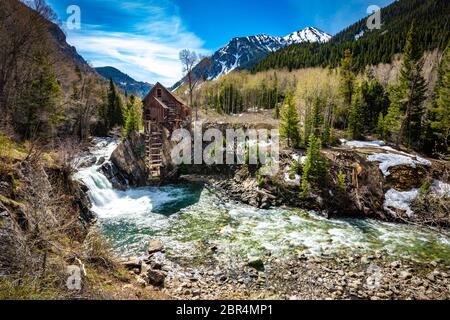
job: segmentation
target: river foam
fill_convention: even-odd
[[[147,244],[150,239],[161,238],[165,244],[167,256],[188,263],[202,263],[206,260],[228,262],[234,259],[246,260],[269,255],[283,257],[301,252],[313,255],[318,254],[322,255],[345,254],[357,252],[367,254],[382,253],[391,256],[426,262],[437,260],[450,265],[450,238],[426,229],[419,229],[404,225],[386,223],[368,219],[326,219],[312,212],[296,209],[287,209],[277,208],[264,210],[233,202],[224,202],[216,193],[201,186],[179,185],[130,189],[126,191],[114,190],[111,184],[103,174],[98,171],[99,165],[79,170],[76,177],[84,182],[89,188],[89,196],[93,204],[92,210],[98,215],[99,225],[117,252],[125,256],[145,254]],[[99,140],[97,149],[91,153],[98,157],[104,157],[108,159],[117,142]]]

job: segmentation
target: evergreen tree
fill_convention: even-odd
[[[108,96],[108,130],[116,126],[124,126],[125,122],[124,110],[123,103],[122,99],[118,90],[112,79],[110,79],[109,91]]]
[[[385,137],[384,133],[385,129],[384,118],[382,111],[381,113],[380,111],[377,124],[377,132],[378,136],[380,139],[384,139]]]
[[[429,127],[430,136],[429,144],[434,148],[433,152],[439,154],[443,153],[443,157],[447,158],[450,153],[449,138],[450,140],[450,44],[444,52],[443,55],[439,70],[438,79],[435,90],[435,97],[432,108],[428,112],[427,122]]]
[[[355,76],[353,70],[353,57],[351,52],[348,48],[347,50],[345,50],[343,59],[341,60],[340,79],[340,92],[343,99],[344,107],[350,106],[352,102],[352,98],[354,91],[354,86]]]
[[[324,124],[322,132],[322,146],[325,147],[330,145],[331,143],[331,132],[330,123],[328,120],[324,122]]]
[[[298,113],[291,94],[288,94],[284,101],[281,113],[280,134],[282,137],[286,138],[289,147],[297,147],[300,141],[299,124]]]
[[[109,109],[109,101],[108,90],[106,87],[102,89],[100,96],[101,101],[97,109],[98,116],[100,120],[100,121],[99,125],[97,129],[100,134],[102,135],[106,135],[109,129],[109,117],[108,113]]]
[[[406,144],[410,147],[418,147],[418,143],[421,141],[422,125],[422,117],[425,110],[424,103],[426,96],[427,85],[425,80],[421,74],[422,73],[423,63],[417,42],[415,31],[415,22],[413,22],[407,36],[403,57],[403,61],[400,73],[400,83],[402,111],[406,114],[401,126],[401,135],[405,140]]]
[[[359,139],[362,137],[364,128],[364,115],[363,111],[366,110],[367,105],[365,101],[364,97],[362,93],[362,87],[359,87],[354,95],[351,109],[349,119],[348,129],[348,133],[349,139]]]
[[[319,137],[321,133],[322,124],[324,123],[323,114],[322,109],[323,111],[324,100],[319,96],[317,96],[314,101],[312,113],[311,124],[312,135],[313,134],[317,137]]]
[[[311,134],[312,128],[311,104],[311,99],[307,98],[305,110],[304,120],[303,127],[303,133],[302,144],[306,149],[307,147],[309,142],[309,138]]]
[[[303,168],[303,172],[301,186],[301,194],[304,198],[308,193],[311,187],[319,185],[325,182],[328,166],[326,159],[322,156],[320,152],[322,143],[320,138],[318,138],[313,134],[310,138],[307,150],[307,157]]]
[[[130,132],[137,132],[142,129],[142,109],[136,98],[135,98],[133,94],[129,100],[129,108],[127,113],[127,117],[124,129],[124,136],[127,137],[132,133]]]
[[[374,79],[368,82],[363,82],[362,89],[362,93],[365,101],[364,118],[365,129],[370,131],[376,128],[380,112],[386,114],[387,110],[389,106],[389,100],[387,96],[384,88],[378,80]]]
[[[384,119],[384,135],[392,140],[398,145],[400,144],[401,140],[401,127],[404,120],[404,116],[401,109],[402,105],[401,103],[402,95],[401,88],[397,85],[393,85],[388,89],[390,100],[390,105],[387,114]]]
[[[21,118],[16,122],[24,124],[19,130],[27,140],[41,134],[48,136],[50,130],[57,126],[58,121],[62,119],[58,109],[62,90],[57,81],[56,77],[46,56],[36,56],[37,62],[34,72],[35,77],[32,81],[28,89],[25,93],[20,102],[20,106],[15,115]]]
[[[340,191],[345,191],[346,189],[346,177],[342,170],[343,169],[339,169],[339,171],[337,177],[337,186]]]

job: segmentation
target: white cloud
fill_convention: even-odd
[[[123,2],[119,4],[132,23],[124,26],[123,31],[118,32],[97,26],[93,28],[88,25],[82,25],[81,31],[68,31],[68,40],[94,67],[109,65],[115,67],[128,74],[137,80],[153,83],[158,81],[168,86],[172,85],[182,77],[181,67],[178,56],[180,50],[187,48],[203,54],[210,53],[202,49],[204,42],[198,37],[183,26],[182,19],[177,15],[178,11],[176,7],[168,8],[168,2],[156,5],[151,3],[133,2]]]

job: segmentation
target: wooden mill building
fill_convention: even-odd
[[[160,176],[163,163],[162,157],[163,139],[163,128],[166,128],[171,133],[176,129],[181,128],[183,123],[190,119],[191,112],[189,108],[160,83],[156,83],[150,92],[143,100],[143,116],[146,139],[146,160],[152,176],[156,177]]]

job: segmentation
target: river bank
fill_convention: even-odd
[[[160,254],[143,261],[140,270],[135,269],[135,273],[149,272],[151,265],[161,267],[161,273],[167,272],[162,292],[178,299],[285,299],[289,300],[330,299],[369,299],[373,300],[388,299],[416,299],[421,300],[434,299],[450,299],[450,266],[445,267],[437,263],[431,264],[423,264],[390,259],[387,255],[379,253],[374,255],[316,256],[310,256],[302,254],[281,258],[266,257],[262,268],[258,270],[247,265],[237,266],[230,268],[221,266],[196,268],[183,268],[173,266],[170,262],[164,263],[165,259]]]
[[[174,298],[201,299],[231,298],[324,299],[402,299],[406,298],[429,299],[449,299],[450,238],[443,234],[424,228],[368,219],[344,218],[328,219],[315,212],[284,207],[276,208],[257,208],[229,198],[222,197],[222,193],[211,185],[197,183],[135,188],[116,190],[103,173],[97,160],[95,165],[81,169],[77,175],[88,187],[93,210],[98,216],[98,227],[111,244],[117,255],[122,256],[133,278],[143,287],[160,288],[161,293]],[[108,143],[101,145],[96,156],[107,161],[114,147]],[[148,243],[158,238],[163,245],[148,256]]]

